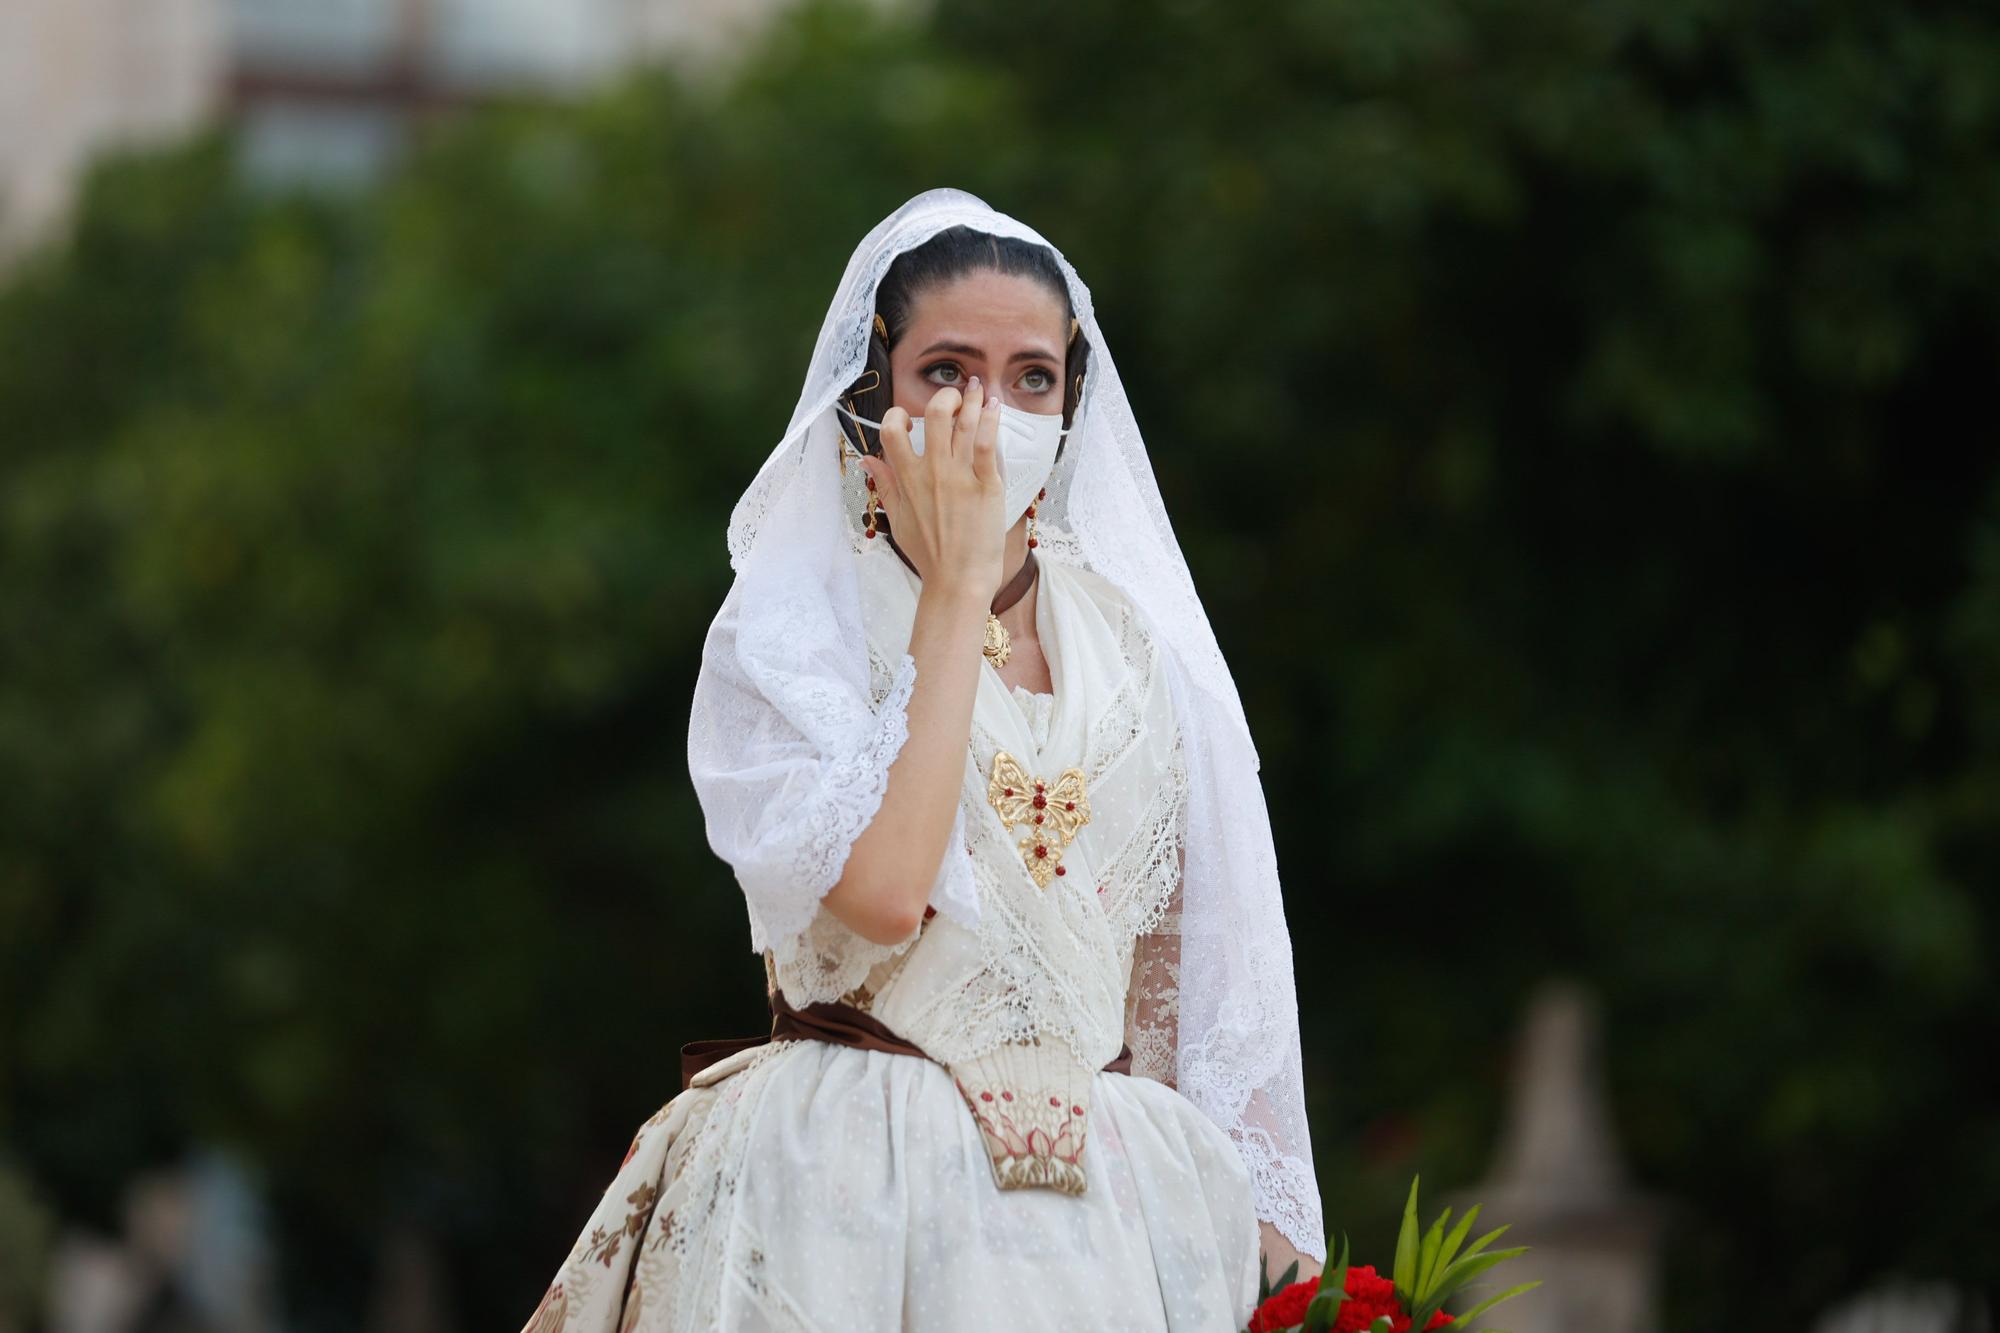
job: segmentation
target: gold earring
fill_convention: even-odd
[[[888,338],[888,332],[886,324],[882,316],[877,312],[873,318],[873,325],[876,332],[886,342]]]

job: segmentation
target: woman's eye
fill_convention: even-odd
[[[1055,381],[1053,375],[1045,369],[1035,368],[1025,374],[1023,378],[1025,387],[1031,392],[1039,394],[1045,392],[1054,387]],[[1038,384],[1028,385],[1024,382],[1036,378],[1040,379]]]
[[[963,374],[954,363],[944,362],[936,364],[924,373],[928,376],[934,376],[941,372],[947,371],[956,376]],[[944,379],[939,382],[947,385],[958,383],[957,379]]]

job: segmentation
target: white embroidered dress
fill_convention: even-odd
[[[668,1330],[849,1330],[1088,1327],[1097,1330],[1237,1330],[1248,1320],[1258,1284],[1259,1232],[1250,1174],[1229,1136],[1172,1087],[1178,891],[1187,781],[1160,657],[1125,597],[1107,579],[1041,558],[1035,621],[1055,686],[1052,696],[1009,686],[982,664],[954,841],[945,855],[968,857],[982,900],[974,927],[940,911],[899,945],[874,946],[819,907],[801,933],[765,953],[768,977],[795,1007],[836,998],[867,1011],[933,1058],[800,1039],[755,1046],[713,1064],[645,1124],[528,1326],[532,1333],[664,1333]],[[875,699],[890,757],[907,735],[902,718],[916,668],[906,650],[921,584],[885,542],[867,542],[858,555]],[[997,750],[1047,783],[1070,766],[1083,770],[1090,814],[1040,888],[1023,855],[1024,826],[1005,827],[987,792]],[[1134,1057],[1131,1075],[1102,1070],[1128,1042]]]

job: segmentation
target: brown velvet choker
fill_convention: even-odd
[[[996,615],[1007,610],[1020,600],[1033,582],[1038,569],[1036,557],[1033,551],[1029,550],[1019,570],[997,593],[990,604],[990,613]],[[921,574],[889,533],[885,530],[890,546],[909,569],[921,579]]]

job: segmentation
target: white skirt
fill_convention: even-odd
[[[709,1087],[690,1087],[647,1122],[528,1326],[531,1333],[664,1333],[698,1329],[823,1331],[1089,1328],[1107,1333],[1231,1333],[1246,1326],[1257,1292],[1260,1236],[1248,1170],[1226,1134],[1176,1091],[1148,1078],[1101,1072],[1094,1076],[1091,1130],[1083,1155],[1089,1187],[1078,1196],[1046,1188],[998,1189],[977,1126],[946,1069],[929,1059],[810,1040],[775,1042],[752,1063]]]

